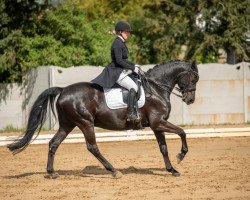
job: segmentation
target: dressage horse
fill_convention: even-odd
[[[55,100],[59,124],[59,129],[49,143],[49,149],[47,167],[48,178],[55,178],[59,176],[54,170],[53,166],[55,153],[57,149],[62,142],[73,129],[77,127],[83,132],[86,142],[87,148],[103,165],[107,170],[111,172],[114,177],[120,177],[122,174],[111,165],[104,157],[99,150],[96,141],[94,126],[112,130],[127,130],[133,128],[134,124],[126,120],[127,112],[125,108],[114,110],[109,109],[106,104],[104,95],[103,88],[95,84],[87,82],[80,82],[63,88],[57,87],[50,88],[41,93],[34,103],[31,109],[26,130],[23,135],[16,141],[8,145],[8,148],[15,154],[20,152],[26,148],[30,143],[35,132],[40,130],[45,121],[48,104],[50,102],[51,110],[55,113],[53,109]],[[168,120],[171,109],[170,96],[177,83],[182,99],[186,104],[190,104],[194,102],[195,98],[196,85],[199,79],[198,70],[196,62],[190,63],[186,61],[168,61],[170,62],[161,63],[144,73],[143,81],[146,97],[145,105],[139,109],[139,113],[142,118],[141,123],[142,127],[150,127],[153,131],[157,140],[159,147],[164,159],[166,170],[174,176],[180,176],[180,174],[172,165],[169,159],[165,136],[164,132],[174,133],[180,136],[182,144],[181,151],[177,156],[178,162],[182,161],[188,151],[186,139],[186,134],[183,129],[171,124]]]

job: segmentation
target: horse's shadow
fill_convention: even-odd
[[[90,177],[105,178],[109,178],[111,177],[106,175],[111,175],[111,173],[105,169],[100,167],[101,166],[86,166],[84,169],[80,170],[59,170],[56,172],[60,175],[65,176],[71,176]],[[128,174],[149,175],[152,175],[165,176],[168,174],[164,168],[136,168],[132,166],[131,166],[127,168],[116,169],[125,175]],[[3,178],[10,179],[17,179],[26,177],[34,175],[44,175],[47,173],[43,172],[29,172],[31,173],[26,173],[10,176],[6,176]]]

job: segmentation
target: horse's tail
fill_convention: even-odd
[[[54,103],[56,96],[60,94],[61,93],[63,89],[58,87],[53,87],[48,89],[47,89],[40,94],[34,103],[32,107],[29,115],[27,127],[25,131],[23,136],[7,146],[9,150],[13,152],[13,154],[16,154],[24,150],[30,143],[35,132],[38,131],[37,135],[37,137],[45,121],[46,117],[48,103],[50,100],[50,104],[53,114],[55,114],[54,109]]]

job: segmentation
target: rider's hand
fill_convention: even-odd
[[[134,71],[137,75],[139,72],[139,67],[141,67],[137,64],[135,64],[135,68]]]

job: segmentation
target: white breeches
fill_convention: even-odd
[[[129,90],[133,88],[136,92],[138,91],[138,87],[137,85],[126,73],[122,72],[119,77],[116,83],[117,83],[121,86]]]

